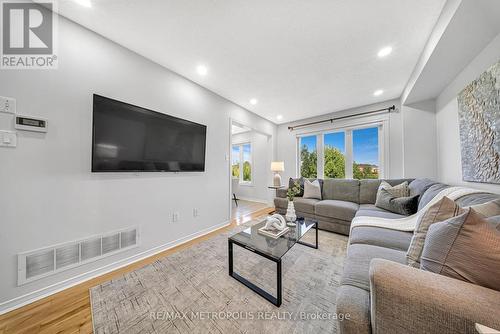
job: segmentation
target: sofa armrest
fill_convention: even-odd
[[[370,264],[370,301],[372,333],[382,333],[386,334],[399,333],[477,333],[474,328],[474,323],[479,323],[492,328],[500,329],[500,292],[444,276],[381,259],[373,259]]]
[[[285,195],[287,195],[288,187],[284,188],[280,188],[276,190],[276,197],[284,198],[288,197]]]

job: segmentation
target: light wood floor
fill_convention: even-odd
[[[264,214],[274,211],[274,208],[265,207],[254,211],[250,214],[242,215],[232,220],[230,225],[165,251],[112,272],[87,281],[75,286],[0,316],[0,334],[14,333],[18,334],[29,333],[55,334],[60,333],[92,333],[92,323],[89,292],[89,288],[131,271],[138,269],[159,259],[194,245],[231,229],[240,224],[258,217]]]
[[[253,213],[254,212],[261,210],[267,207],[269,205],[259,202],[243,200],[238,200],[238,205],[237,207],[233,199],[232,204],[232,219],[238,219]]]

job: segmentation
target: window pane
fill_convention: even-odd
[[[249,144],[244,144],[243,146],[242,144],[243,154],[243,181],[251,182],[251,169],[252,168],[251,163],[251,145]]]
[[[353,177],[356,179],[377,179],[379,176],[379,154],[378,131],[378,127],[371,128],[353,130]]]
[[[316,144],[317,140],[316,136],[308,136],[306,137],[301,137],[299,142],[300,148],[300,176],[308,178],[317,178],[317,153]]]
[[[239,147],[238,145],[234,145],[232,148],[232,176],[236,178],[239,178],[240,172],[239,173],[240,158]]]
[[[345,178],[345,132],[338,132],[336,133],[329,133],[324,135],[324,178]]]

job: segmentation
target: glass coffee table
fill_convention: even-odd
[[[228,238],[229,275],[237,280],[278,307],[282,304],[282,280],[281,259],[296,243],[317,249],[318,247],[318,225],[317,221],[306,218],[298,218],[296,222],[296,227],[290,227],[290,231],[276,239],[260,234],[257,230],[265,225],[265,221],[254,225]],[[277,297],[274,296],[233,271],[233,244],[237,245],[270,260],[276,263],[277,267]],[[315,228],[315,244],[310,244],[300,240],[311,228]]]

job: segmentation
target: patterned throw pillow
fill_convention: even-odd
[[[300,193],[295,196],[298,197],[302,197],[304,193],[304,179],[305,178],[301,177],[296,179],[292,178],[289,178],[289,188],[291,188],[294,186],[295,182],[298,182],[300,187]]]
[[[381,189],[385,189],[395,197],[408,197],[410,194],[409,186],[407,181],[395,186],[391,186],[388,182],[384,181],[382,181],[378,189],[377,196],[378,197],[381,190]]]
[[[429,228],[421,259],[421,269],[500,291],[500,232],[480,214],[471,208],[466,210],[461,214],[445,221],[432,224]]]
[[[425,213],[418,218],[412,239],[406,255],[408,265],[418,268],[420,267],[420,258],[424,247],[424,243],[429,227],[434,223],[443,221],[461,214],[463,211],[455,202],[447,197],[443,197],[442,199],[427,209]]]
[[[417,212],[418,206],[418,199],[419,195],[408,197],[396,197],[386,189],[381,188],[375,205],[386,210],[403,215],[411,215]]]

